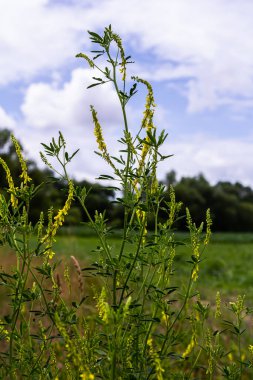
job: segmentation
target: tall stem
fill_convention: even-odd
[[[145,228],[145,224],[144,222],[141,231],[141,233],[139,237],[139,240],[135,256],[134,257],[130,268],[122,290],[120,299],[119,304],[119,305],[122,303],[124,296],[125,291],[127,287],[127,285],[131,275],[134,268],[139,255],[142,242],[142,240]]]
[[[131,153],[129,142],[127,142],[128,146],[127,147],[127,157],[124,177],[123,184],[124,210],[123,234],[122,244],[121,245],[118,258],[118,262],[120,262],[124,251],[127,235],[128,230],[127,226],[129,211],[126,205],[127,199],[127,195],[129,192],[129,184],[128,182],[129,172]],[[125,107],[125,101],[121,97],[117,81],[117,76],[116,69],[117,63],[113,61],[110,55],[109,48],[107,54],[112,65],[113,69],[113,76],[112,80],[119,100],[123,116],[125,136],[127,136],[129,130],[128,125],[127,117]],[[113,277],[113,303],[116,307],[117,299],[116,290],[117,282],[118,268],[114,268]],[[121,304],[123,294],[122,292],[120,302]],[[125,80],[124,82],[124,91],[125,89]]]

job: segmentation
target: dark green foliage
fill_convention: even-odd
[[[166,175],[165,185],[169,188],[169,184],[173,184],[175,191],[178,200],[183,202],[184,206],[189,208],[194,219],[199,224],[204,217],[204,210],[210,207],[212,215],[214,231],[225,231],[248,232],[253,231],[253,191],[249,186],[245,186],[237,182],[236,183],[224,182],[221,181],[214,185],[211,185],[202,174],[195,177],[184,177],[176,182],[176,172],[172,171]],[[178,224],[179,229],[184,229],[184,222],[182,219]],[[160,217],[163,217],[162,212]]]
[[[36,223],[39,218],[41,210],[43,211],[46,217],[47,212],[51,205],[54,205],[55,211],[62,207],[64,203],[67,190],[67,184],[63,181],[56,180],[53,172],[49,169],[40,169],[33,160],[28,160],[27,164],[29,174],[33,179],[34,186],[39,188],[35,198],[31,202],[30,214],[31,222]],[[110,216],[112,213],[112,206],[110,201],[114,196],[114,191],[99,184],[92,184],[87,181],[83,180],[81,181],[74,181],[75,185],[82,188],[85,187],[88,193],[87,198],[87,207],[92,216],[94,214],[96,209],[100,212],[105,210]],[[12,143],[10,142],[11,131],[7,129],[0,129],[0,154],[1,156],[7,164],[12,174],[15,185],[18,183],[21,172],[21,168]],[[74,211],[72,210],[66,221],[66,224],[74,225],[87,220],[78,202],[76,202]],[[0,165],[0,188],[4,189],[8,187],[5,174],[2,167]],[[67,153],[67,162],[69,162],[73,155],[69,157]],[[44,148],[48,145],[44,144]]]

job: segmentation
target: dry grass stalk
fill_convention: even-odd
[[[79,263],[77,259],[73,256],[71,256],[71,258],[76,269],[78,275],[78,279],[79,289],[81,293],[82,294],[83,294],[84,288],[84,286],[82,277],[81,268]]]

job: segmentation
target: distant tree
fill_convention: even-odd
[[[172,170],[165,177],[164,184],[168,191],[164,200],[169,202],[169,188],[172,184],[176,193],[176,197],[178,201],[182,201],[184,205],[190,209],[193,218],[198,225],[205,216],[205,210],[210,207],[213,220],[213,230],[220,231],[253,231],[253,191],[249,186],[245,186],[238,182],[234,184],[221,181],[212,186],[202,174],[192,177],[184,177],[177,181],[176,171]],[[52,172],[48,169],[41,170],[34,161],[28,159],[27,163],[29,175],[32,177],[35,186],[42,184],[42,186],[36,197],[32,200],[30,213],[32,221],[36,223],[39,217],[41,211],[43,211],[46,218],[48,209],[52,204],[56,212],[63,205],[66,197],[67,187],[63,181],[56,181]],[[108,216],[113,222],[113,226],[122,227],[123,213],[123,209],[121,205],[117,203],[112,203],[115,195],[113,190],[98,184],[93,184],[85,180],[74,181],[77,186],[85,187],[88,193],[86,200],[87,208],[92,216],[97,211],[102,213],[105,209]],[[21,172],[20,164],[11,140],[11,131],[5,128],[0,129],[0,155],[5,160],[9,167],[13,177],[14,183],[18,183]],[[87,221],[86,216],[78,203],[75,203],[67,220],[67,224],[77,224],[81,221]],[[0,191],[3,193],[8,186],[5,173],[0,165]],[[185,225],[185,221],[181,219],[178,223],[178,227],[183,229]],[[159,216],[162,220],[167,217],[165,211],[161,210]],[[182,210],[181,216],[185,215],[185,209]],[[154,221],[149,220],[150,227]]]
[[[232,184],[229,182],[218,182],[213,189],[213,199],[212,206],[213,212],[215,216],[215,227],[217,230],[228,231],[253,231],[253,207],[253,191],[248,187],[246,187],[239,183]]]
[[[170,184],[174,183],[174,187],[178,201],[182,201],[184,205],[190,209],[193,219],[199,224],[203,220],[206,208],[210,208],[213,219],[213,230],[220,231],[253,231],[253,191],[250,187],[242,185],[238,181],[234,184],[227,181],[225,182],[220,181],[214,186],[210,185],[202,173],[194,177],[182,177],[179,181],[175,181],[176,175],[174,171],[170,171],[166,177],[165,181],[165,186],[169,187]],[[179,228],[183,228],[183,221],[179,223]],[[182,216],[185,212],[185,209],[182,209]],[[165,217],[165,214],[161,214],[161,217]],[[168,195],[166,200],[170,199]]]
[[[88,193],[86,200],[87,207],[91,215],[94,215],[96,210],[99,212],[103,212],[105,210],[108,215],[112,215],[113,211],[113,207],[111,201],[113,200],[114,196],[115,195],[113,190],[96,183],[94,184],[91,183],[85,180],[81,180],[83,181],[75,181],[75,184],[81,187],[85,187]],[[83,210],[80,209],[82,213],[83,220],[87,221],[87,217],[84,213]],[[80,206],[77,203],[78,207]]]
[[[175,186],[177,182],[177,178],[175,170],[172,170],[166,174],[166,176],[165,183],[168,188],[169,188],[170,185]]]
[[[46,217],[48,209],[52,203],[56,206],[62,203],[58,192],[54,184],[54,183],[49,179],[53,177],[53,173],[49,170],[47,168],[43,170],[39,169],[36,164],[33,160],[28,159],[27,162],[28,172],[30,176],[33,180],[34,186],[39,186],[40,184],[44,184],[41,189],[37,194],[36,198],[31,201],[31,206],[30,212],[31,220],[36,223],[40,215],[40,211],[44,211]],[[11,131],[5,128],[0,130],[0,154],[7,164],[10,170],[15,184],[17,184],[19,180],[19,176],[21,173],[21,169],[19,161],[14,147],[11,140]],[[5,173],[0,165],[0,188],[2,192],[8,185],[6,179]],[[19,143],[23,151],[22,145],[19,141]]]
[[[38,220],[42,210],[46,216],[49,208],[53,205],[55,210],[59,209],[64,204],[67,190],[66,182],[60,181],[56,181],[52,171],[47,168],[41,170],[33,160],[27,160],[27,165],[29,174],[32,179],[35,186],[42,185],[36,196],[31,202],[31,206],[30,213],[31,219],[35,224]],[[86,187],[88,194],[86,201],[89,212],[94,216],[95,210],[102,212],[105,210],[110,214],[112,211],[111,199],[115,196],[113,190],[108,189],[98,184],[92,184],[85,180],[81,181],[74,181],[77,185]],[[5,128],[0,130],[0,156],[5,160],[9,167],[15,184],[18,183],[21,172],[20,164],[17,157],[15,150],[11,141],[11,131]],[[67,219],[67,224],[78,224],[82,220],[86,220],[86,216],[84,215],[79,203],[76,203]],[[0,191],[4,191],[8,186],[3,168],[0,165]],[[19,143],[22,149],[22,146],[19,141]]]
[[[210,185],[203,175],[201,174],[195,177],[184,177],[177,181],[176,180],[176,175],[175,171],[171,171],[166,175],[165,185],[168,189],[167,193],[167,197],[165,197],[165,201],[169,201],[169,186],[173,185],[176,195],[177,200],[183,202],[184,207],[188,207],[191,211],[192,217],[198,225],[205,217],[205,210],[209,207],[211,196],[212,191]],[[186,221],[182,220],[178,223],[178,227],[183,229]],[[164,218],[167,213],[161,213],[161,217]],[[185,213],[185,208],[182,209],[182,215],[186,214]]]

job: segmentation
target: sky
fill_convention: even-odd
[[[183,176],[194,176],[202,173],[213,184],[219,181],[239,182],[253,187],[253,43],[253,0],[247,0],[51,0],[0,0],[0,128],[10,128],[22,143],[28,156],[43,166],[39,159],[40,142],[48,143],[61,130],[67,141],[70,150],[81,149],[71,165],[71,173],[78,179],[94,180],[100,173],[110,173],[104,161],[94,154],[96,147],[89,107],[92,103],[98,112],[110,152],[115,155],[122,124],[122,118],[116,97],[111,84],[88,90],[93,74],[83,60],[74,57],[79,52],[88,53],[92,48],[87,31],[102,32],[105,26],[112,25],[113,30],[122,37],[126,52],[135,62],[130,68],[130,73],[149,80],[153,85],[156,103],[156,125],[158,129],[165,129],[169,136],[162,151],[174,155],[160,166],[158,172],[160,179],[164,179],[167,172],[175,170],[179,178]],[[134,132],[142,116],[145,94],[141,91],[128,107],[130,125]]]

